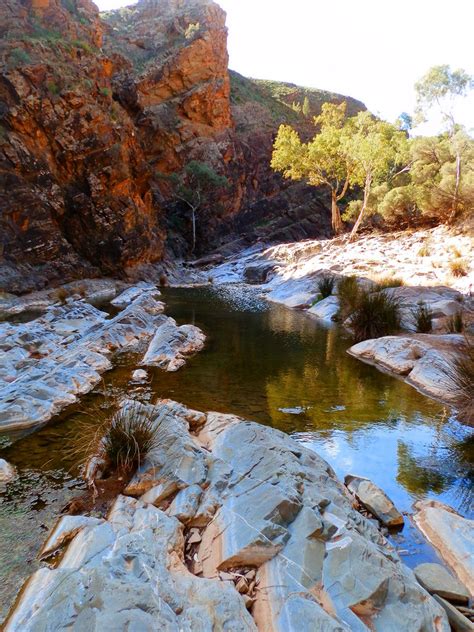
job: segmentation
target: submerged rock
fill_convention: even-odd
[[[145,408],[155,419],[158,449],[151,452],[125,492],[137,495],[145,492],[150,504],[180,490],[166,514],[152,505],[121,495],[104,523],[84,527],[72,540],[57,568],[37,570],[27,585],[5,628],[6,632],[30,632],[48,627],[126,630],[205,630],[282,632],[324,630],[376,632],[426,630],[450,632],[445,611],[428,595],[377,528],[352,508],[351,497],[324,460],[280,431],[220,413],[200,413],[168,400]],[[183,524],[189,529],[185,543]],[[252,604],[252,617],[246,610]]]
[[[469,593],[464,585],[457,579],[450,574],[444,567],[439,564],[433,563],[425,563],[417,566],[414,570],[415,576],[423,587],[431,594],[436,594],[445,599],[461,603],[467,603],[470,597]]]
[[[369,479],[352,475],[346,475],[344,481],[347,487],[356,497],[368,511],[378,518],[383,525],[389,527],[398,527],[403,526],[404,522],[402,514],[398,511],[393,503],[383,491]]]
[[[431,543],[438,551],[440,555],[473,596],[474,592],[474,521],[462,517],[450,507],[438,501],[433,500],[417,501],[414,506],[415,510],[414,519],[417,526]]]

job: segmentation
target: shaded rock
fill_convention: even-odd
[[[469,593],[463,584],[449,573],[444,567],[439,564],[431,563],[425,563],[417,566],[414,570],[415,576],[423,587],[432,594],[436,594],[445,599],[461,603],[467,603],[470,597]]]
[[[275,264],[272,262],[264,262],[264,263],[252,265],[247,266],[244,270],[244,279],[246,283],[259,285],[267,282],[271,273],[275,269]]]
[[[388,527],[395,527],[402,526],[404,522],[403,516],[396,508],[393,503],[383,491],[369,479],[352,475],[345,475],[344,482],[348,488],[364,506],[371,513],[379,519],[382,524]]]
[[[156,366],[167,371],[176,371],[183,366],[186,362],[187,357],[199,351],[204,347],[205,339],[205,335],[198,327],[191,325],[183,325],[179,327],[173,319],[168,318],[157,330],[141,363],[144,366]]]
[[[180,491],[174,499],[167,512],[171,516],[175,517],[184,524],[190,522],[195,515],[197,511],[202,494],[202,488],[198,485],[192,485]]]
[[[417,501],[414,506],[415,510],[414,519],[417,526],[436,549],[447,564],[470,593],[474,595],[474,521],[464,518],[458,514],[450,507],[438,501],[427,500],[425,501]]]
[[[348,350],[349,354],[368,363],[397,374],[403,376],[407,382],[421,391],[435,398],[452,403],[454,399],[452,391],[452,383],[449,376],[453,359],[457,354],[461,353],[465,342],[462,335],[434,335],[418,334],[411,336],[389,336],[364,341],[353,346]]]
[[[14,467],[4,459],[0,459],[0,487],[13,480],[16,476],[16,471]]]
[[[325,298],[318,302],[308,309],[308,313],[309,313],[323,320],[331,322],[334,321],[339,309],[339,300],[337,296],[330,296]]]
[[[60,518],[46,542],[43,546],[38,556],[40,560],[44,560],[58,552],[62,548],[68,544],[79,532],[85,529],[90,529],[98,525],[103,523],[103,520],[85,516],[81,516],[65,515]]]
[[[136,382],[141,383],[146,382],[148,378],[148,374],[145,370],[141,369],[138,369],[132,372],[132,379]]]
[[[122,309],[126,307],[136,299],[145,293],[150,294],[153,298],[157,299],[161,294],[157,287],[151,283],[141,282],[134,286],[127,289],[111,301],[111,304],[115,307]]]
[[[474,632],[474,624],[457,609],[444,599],[438,595],[434,595],[434,599],[441,605],[446,612],[448,617],[449,622],[454,632]]]

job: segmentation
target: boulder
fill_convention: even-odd
[[[176,321],[168,317],[158,328],[153,338],[150,343],[147,351],[141,362],[142,366],[155,366],[170,372],[176,371],[183,366],[186,362],[187,357],[201,350],[204,346],[206,338],[204,334],[198,327],[191,325],[187,325],[177,326]]]
[[[14,467],[4,459],[0,458],[0,487],[13,480],[16,476],[16,471]]]
[[[390,528],[403,526],[404,522],[402,514],[398,511],[393,503],[385,493],[369,479],[352,475],[346,475],[344,481],[348,489],[354,494],[361,504],[385,526]]]
[[[339,300],[337,296],[329,296],[316,303],[309,309],[308,308],[308,313],[313,315],[324,321],[333,322],[338,312],[339,308]]]
[[[127,289],[111,301],[112,305],[117,308],[122,309],[128,306],[136,299],[145,293],[150,294],[154,298],[158,298],[161,294],[157,287],[153,284],[145,282],[141,282],[136,285]]]
[[[244,280],[246,283],[259,285],[268,282],[270,274],[274,271],[275,266],[275,262],[265,262],[247,266],[244,270]]]
[[[366,340],[351,347],[347,353],[361,360],[401,376],[411,385],[434,398],[450,403],[454,401],[450,376],[453,358],[462,352],[465,342],[462,335],[437,335],[417,334],[415,335],[387,336],[381,338]]]
[[[472,595],[474,594],[474,521],[462,517],[450,507],[438,501],[432,500],[425,500],[415,502],[414,521],[425,536],[437,550],[442,558]]]
[[[460,603],[468,603],[470,597],[469,593],[463,584],[449,573],[442,565],[434,563],[425,563],[417,566],[414,570],[415,576],[422,586],[431,594],[436,594],[445,599]]]
[[[148,377],[148,372],[142,369],[138,369],[132,372],[132,380],[138,383],[142,383],[147,381]]]

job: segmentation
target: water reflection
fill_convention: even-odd
[[[456,421],[445,406],[428,399],[403,383],[353,359],[345,352],[351,343],[342,330],[323,326],[306,314],[270,305],[258,298],[252,288],[232,288],[166,290],[167,313],[181,322],[200,325],[209,337],[205,350],[192,359],[186,368],[174,374],[152,369],[150,383],[142,385],[131,384],[131,375],[139,359],[133,356],[122,357],[118,368],[104,376],[104,381],[95,391],[84,398],[81,407],[69,409],[41,431],[22,438],[11,445],[0,437],[0,456],[15,464],[21,476],[0,500],[0,554],[1,618],[21,581],[30,571],[29,560],[34,558],[43,538],[43,533],[77,484],[77,469],[70,450],[74,435],[89,432],[95,421],[80,410],[96,406],[111,406],[124,395],[152,402],[157,397],[171,397],[197,409],[231,412],[284,430],[318,451],[342,477],[349,472],[369,477],[386,490],[402,511],[410,511],[413,500],[426,497],[440,498],[466,515],[472,515],[474,440],[471,432]],[[419,545],[408,524],[402,536],[419,552],[410,561],[430,560],[434,555]]]

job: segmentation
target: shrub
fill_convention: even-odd
[[[404,286],[404,282],[402,278],[392,277],[387,276],[379,279],[376,282],[376,290],[379,291],[390,288],[400,287]]]
[[[400,306],[398,299],[390,296],[383,292],[370,292],[361,290],[358,295],[356,307],[350,318],[350,325],[356,341],[360,341],[373,338],[389,335],[395,333],[399,330],[401,325]]]
[[[464,422],[470,425],[474,425],[474,346],[466,337],[466,346],[465,353],[455,359],[448,374],[450,385],[450,389],[455,398],[460,418]]]
[[[340,305],[338,313],[338,319],[345,319],[352,312],[353,312],[357,305],[360,292],[360,289],[355,276],[349,276],[347,277],[343,277],[339,282],[337,291]]]
[[[455,314],[449,317],[446,323],[448,333],[462,333],[464,330],[464,321],[463,314],[462,310],[458,310]]]
[[[417,333],[430,333],[432,330],[432,325],[433,313],[429,308],[424,302],[420,302],[415,310],[413,310],[413,315]]]
[[[16,68],[22,65],[25,65],[31,63],[31,58],[27,51],[20,48],[16,48],[11,51],[9,58],[9,66],[11,69]]]
[[[449,265],[451,272],[454,277],[463,277],[467,275],[467,272],[465,264],[462,260],[456,259],[458,260],[452,261],[451,261]]]
[[[140,465],[156,444],[156,426],[155,421],[146,408],[137,402],[126,403],[113,417],[101,441],[101,456],[111,470],[127,474],[131,473]]]
[[[335,277],[326,275],[318,280],[317,285],[319,292],[322,298],[326,298],[332,295],[334,289],[335,283]]]
[[[55,82],[51,81],[47,83],[47,88],[49,93],[53,95],[58,95],[60,91],[60,89],[59,87]]]
[[[93,49],[91,45],[87,42],[83,40],[73,40],[72,42],[73,46],[82,50],[89,54],[93,54]]]
[[[110,96],[110,92],[109,88],[105,87],[104,87],[100,89],[100,94],[106,97],[108,97]]]

